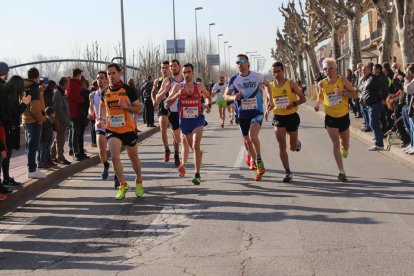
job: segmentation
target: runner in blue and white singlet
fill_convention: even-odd
[[[259,134],[264,116],[264,99],[262,91],[264,85],[267,89],[267,110],[271,111],[274,106],[271,95],[271,91],[269,83],[262,74],[250,71],[250,64],[247,56],[243,54],[238,54],[236,63],[240,71],[232,76],[229,81],[225,96],[225,101],[233,101],[238,117],[239,124],[242,134],[247,152],[246,162],[252,170],[256,170],[255,179],[257,181],[261,179],[265,171],[264,165],[261,158],[260,147]]]

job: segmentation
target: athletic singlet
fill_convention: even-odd
[[[256,72],[250,71],[248,75],[243,77],[238,73],[232,76],[229,81],[228,87],[228,91],[232,92],[233,95],[241,92],[241,101],[234,101],[235,110],[239,118],[246,119],[254,117],[258,115],[263,114],[263,98],[260,92],[260,84],[264,84],[264,76],[261,74]]]
[[[340,95],[335,94],[334,91],[337,86],[340,91],[343,91],[344,89],[341,76],[339,76],[334,84],[329,84],[328,78],[322,80],[322,84],[323,94],[324,99],[325,113],[330,116],[335,118],[339,118],[345,116],[349,111],[349,107],[348,98]]]
[[[276,86],[274,81],[270,83],[270,85],[272,92],[272,96],[274,104],[274,108],[273,110],[274,114],[279,115],[288,115],[293,114],[298,111],[298,106],[296,106],[291,109],[287,110],[286,106],[293,102],[297,101],[297,94],[292,91],[291,86],[291,81],[288,79],[286,79],[284,84],[281,88]]]
[[[220,84],[221,83],[216,83],[213,87],[212,91],[216,91],[220,90],[220,91],[216,93],[216,101],[219,101],[224,99],[224,94],[227,87],[227,85],[226,83]]]
[[[178,112],[178,98],[169,108],[170,111],[173,112]],[[166,93],[170,94],[169,93],[176,83],[180,83],[182,82],[177,82],[173,77],[169,77],[170,83],[170,90]]]
[[[198,85],[194,83],[193,85],[194,89],[192,94],[189,94],[185,92],[184,87],[185,87],[184,83],[181,83],[181,87],[180,91],[181,93],[177,100],[178,100],[178,102],[180,113],[180,119],[193,119],[197,118],[201,116],[203,112],[202,107],[202,96],[200,92],[199,93]]]
[[[92,99],[96,118],[97,117],[99,116],[100,109],[100,105],[102,98],[101,93],[101,89],[94,91],[93,97]],[[97,126],[99,122],[99,120],[96,120],[95,127],[95,129],[101,131],[105,132],[105,127],[99,128]],[[106,120],[105,111],[104,109],[102,120],[103,118],[103,122],[106,123]]]
[[[124,84],[120,88],[116,90],[112,90],[109,88],[105,90],[103,100],[105,103],[107,114],[106,129],[110,131],[115,133],[122,134],[128,132],[133,132],[136,128],[136,124],[134,118],[134,113],[122,108],[118,104],[119,100],[126,100],[130,104],[138,99],[135,92],[128,86]]]

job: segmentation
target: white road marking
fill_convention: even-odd
[[[1,222],[0,235],[0,242],[6,239],[8,236],[13,234],[27,225],[31,223],[39,217],[35,216],[33,217],[11,217]]]
[[[233,166],[233,168],[241,168],[241,167],[245,153],[245,151],[246,151],[244,146],[241,146],[240,150],[239,151],[238,155]]]

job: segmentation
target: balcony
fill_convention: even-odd
[[[360,44],[362,49],[365,48],[369,47],[371,43],[371,38],[367,38],[367,39],[361,41]]]
[[[382,28],[378,28],[376,31],[372,32],[370,36],[371,40],[375,40],[382,37]]]

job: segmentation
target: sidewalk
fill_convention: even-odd
[[[351,110],[350,112],[350,119],[351,123],[350,127],[351,137],[355,138],[359,140],[368,145],[367,147],[367,154],[369,153],[368,148],[373,145],[373,132],[364,132],[360,130],[361,126],[363,123],[363,118],[355,118]],[[393,157],[398,157],[402,159],[407,163],[414,164],[414,157],[410,155],[405,154],[400,146],[400,140],[394,136],[396,138],[393,138],[390,145],[386,139],[384,139],[384,145],[387,150],[381,151],[379,152],[384,153],[388,152],[393,154]],[[308,109],[314,110],[314,106],[316,105],[316,100],[313,100],[307,97],[307,101],[305,105]],[[326,116],[322,109],[317,113],[322,117]],[[323,109],[323,106],[320,107]]]
[[[14,188],[9,188],[14,192],[7,194],[7,200],[0,201],[0,214],[3,214],[22,204],[43,191],[47,190],[50,186],[59,182],[86,168],[100,163],[97,147],[91,147],[91,141],[90,128],[88,127],[85,131],[85,149],[87,154],[91,158],[81,161],[73,161],[73,158],[67,153],[69,152],[68,143],[65,144],[65,156],[68,161],[72,162],[70,166],[59,165],[55,168],[51,169],[44,169],[40,170],[47,174],[47,178],[39,180],[27,178],[27,159],[25,153],[24,145],[18,151],[13,151],[10,166],[10,176],[14,178],[17,181],[22,183],[22,186]],[[159,131],[159,127],[150,128],[139,122],[139,143]]]

